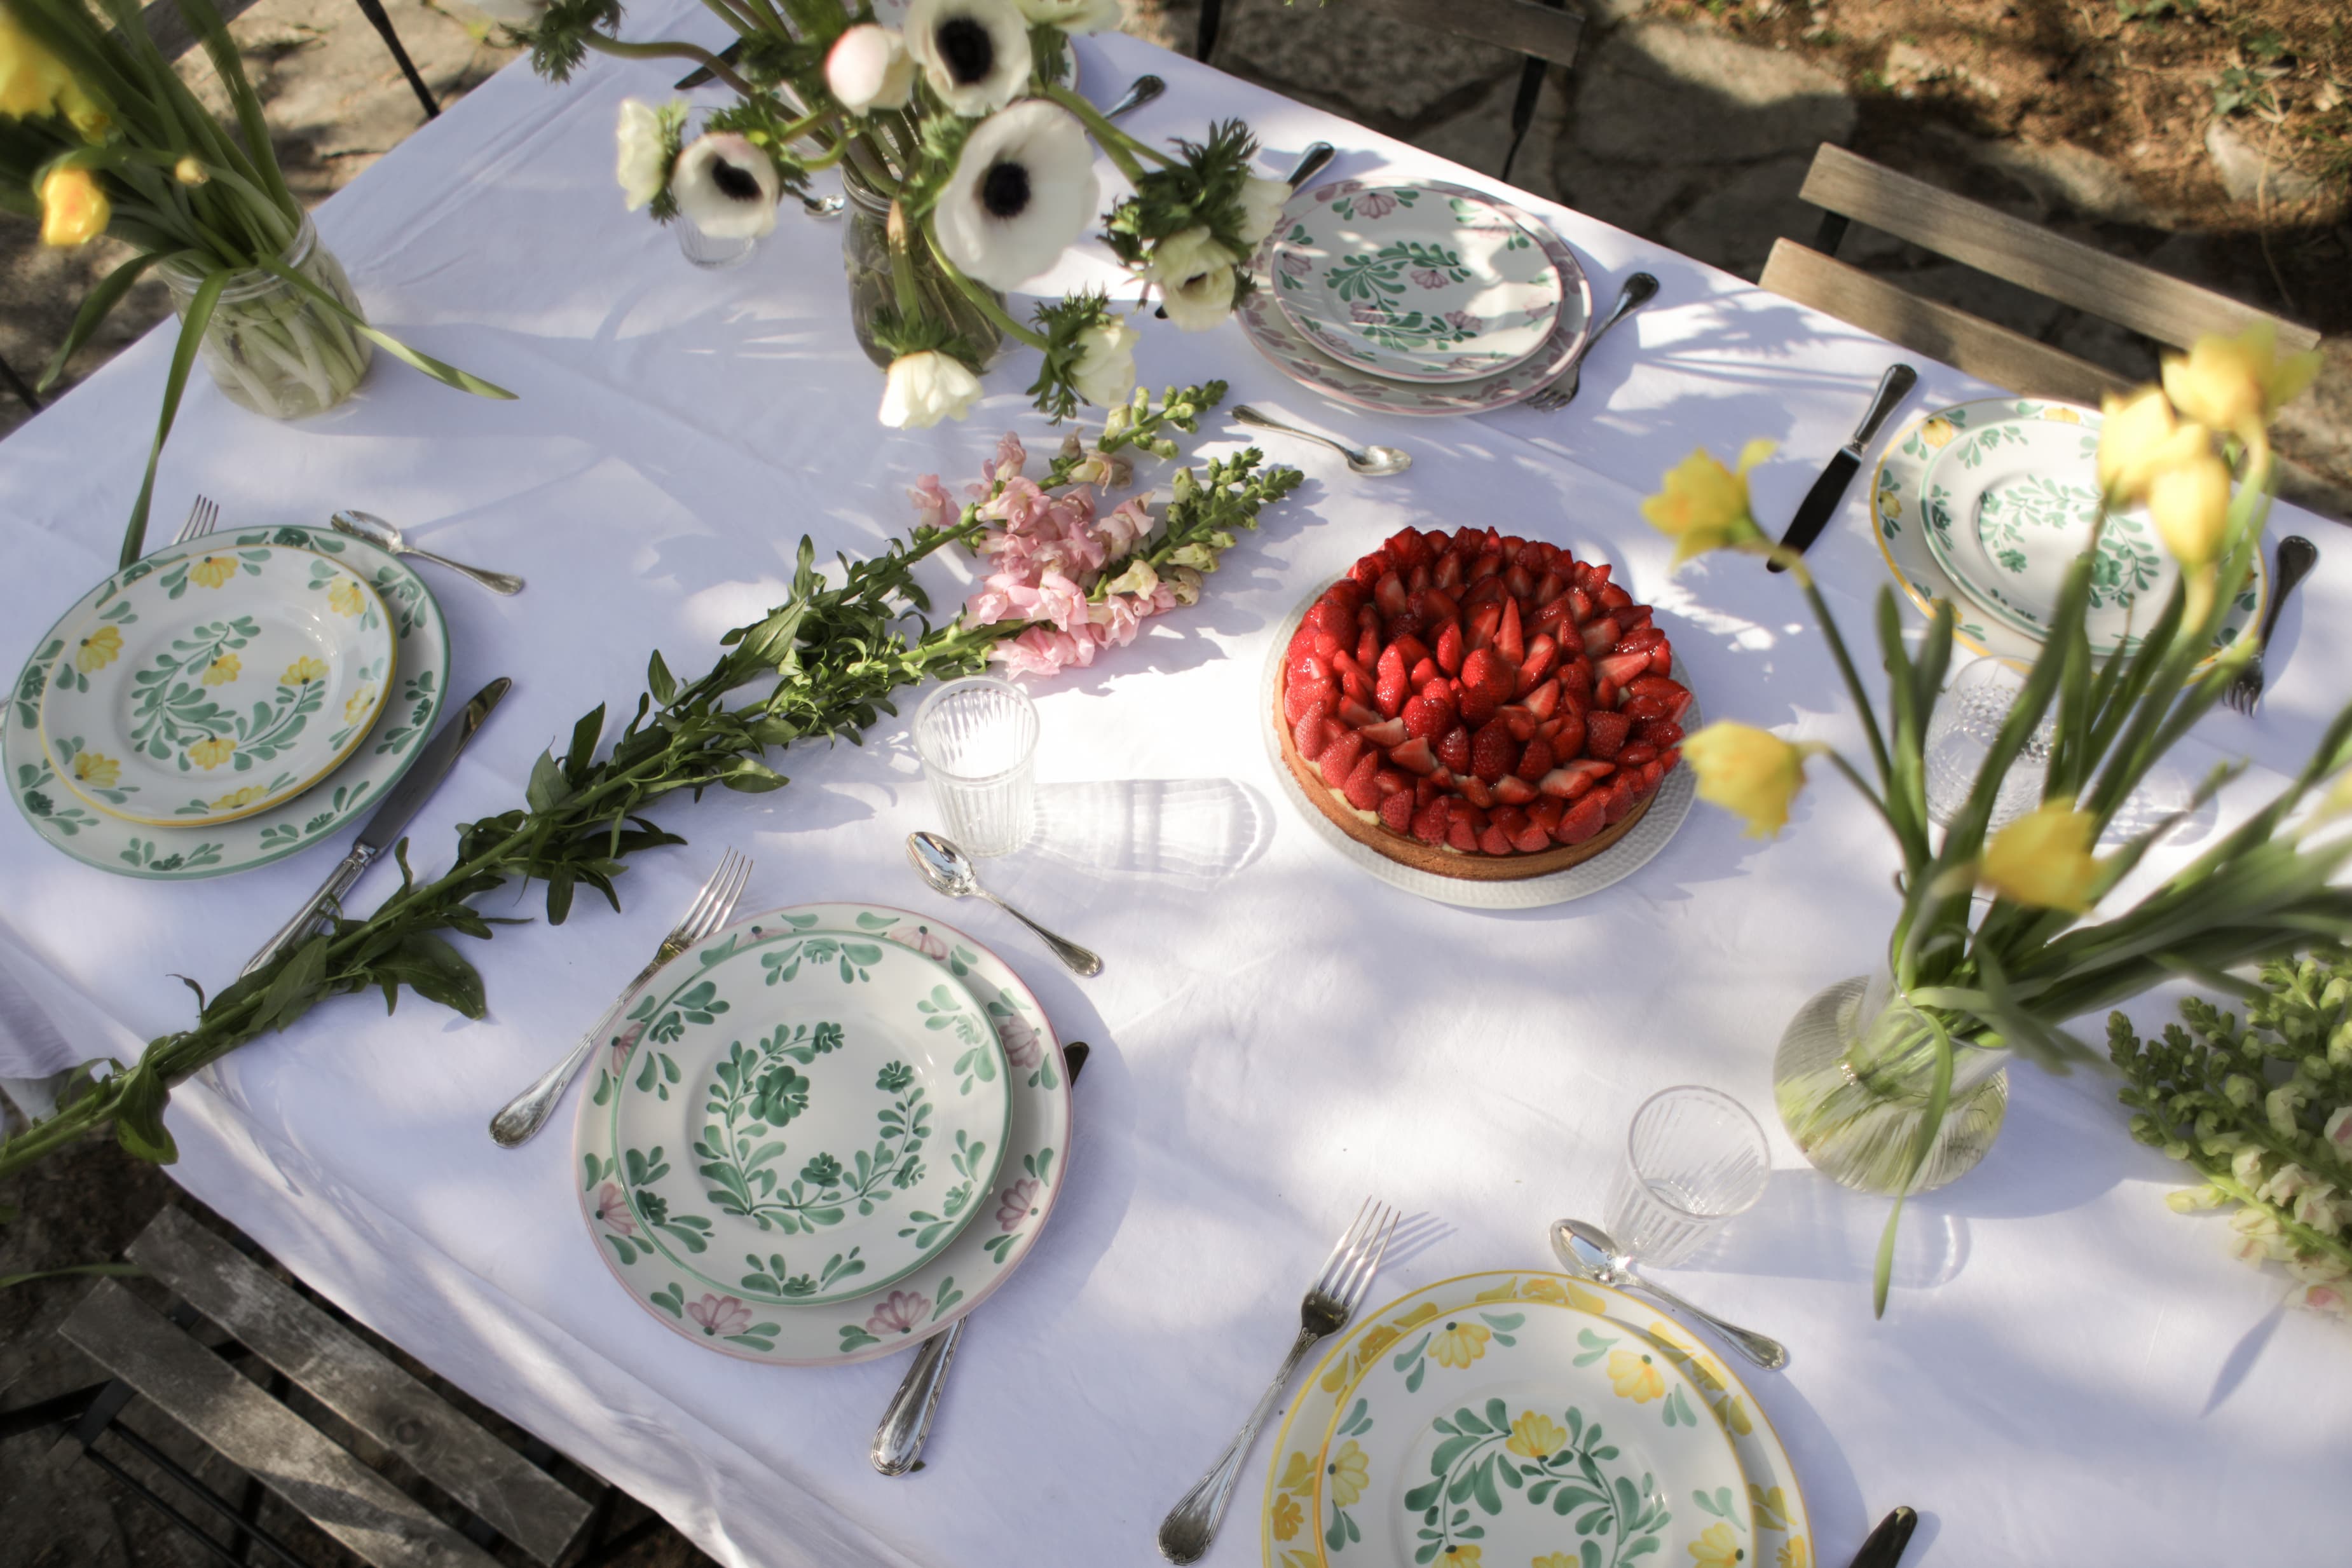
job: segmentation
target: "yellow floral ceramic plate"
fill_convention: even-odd
[[[256,814],[297,796],[334,770],[365,737],[384,703],[394,658],[394,637],[383,605],[372,585],[351,566],[299,547],[210,541],[154,558],[152,570],[123,580],[68,639],[74,650],[42,692],[40,722],[44,749],[59,780],[88,803],[124,821],[156,826],[205,827]]]
[[[1328,1455],[1325,1437],[1347,1424],[1367,1372],[1383,1366],[1391,1378],[1412,1374],[1395,1364],[1409,1350],[1423,1364],[1433,1361],[1448,1321],[1457,1325],[1444,1354],[1470,1367],[1431,1367],[1423,1375],[1467,1375],[1486,1362],[1496,1331],[1480,1313],[1533,1316],[1534,1308],[1585,1313],[1572,1355],[1593,1354],[1603,1399],[1619,1405],[1612,1360],[1633,1395],[1649,1393],[1630,1424],[1604,1415],[1611,1433],[1648,1437],[1662,1427],[1670,1386],[1730,1441],[1743,1493],[1675,1508],[1703,1526],[1680,1558],[1701,1568],[1812,1568],[1810,1520],[1787,1452],[1746,1389],[1710,1348],[1648,1307],[1619,1292],[1556,1273],[1513,1271],[1468,1274],[1433,1284],[1362,1318],[1335,1343],[1283,1421],[1270,1462],[1260,1527],[1265,1568],[1342,1568],[1352,1560],[1512,1568],[1529,1562],[1551,1568],[1548,1552],[1508,1557],[1496,1536],[1463,1538],[1420,1557],[1419,1515],[1392,1559],[1355,1542],[1335,1552],[1330,1532],[1348,1537],[1342,1511],[1364,1536],[1365,1500],[1388,1482],[1375,1474],[1362,1437],[1338,1434]],[[1509,1431],[1522,1414],[1506,1400],[1507,1435],[1469,1434],[1503,1450],[1492,1474],[1498,1501],[1529,1513],[1528,1448],[1557,1454],[1549,1427]],[[1589,1541],[1603,1563],[1612,1561],[1614,1538],[1595,1520],[1592,1532],[1580,1536],[1576,1527],[1597,1509],[1573,1507],[1564,1519],[1551,1513],[1564,1480],[1548,1492],[1544,1517],[1559,1521],[1566,1533],[1559,1568],[1585,1568]],[[1455,1402],[1491,1427],[1486,1400],[1503,1391],[1491,1376],[1479,1383],[1475,1398]],[[1446,1504],[1441,1521],[1467,1506],[1470,1524],[1486,1524],[1475,1476],[1462,1500]],[[1360,1487],[1346,1446],[1351,1439],[1365,1455]],[[1569,1424],[1557,1410],[1543,1418],[1564,1434]],[[1660,1553],[1633,1558],[1645,1568],[1669,1561]],[[1520,1475],[1516,1490],[1502,1475],[1506,1461]],[[1343,1489],[1337,1472],[1344,1456],[1349,1479]],[[1399,1490],[1426,1482],[1401,1476]],[[1318,1500],[1318,1484],[1328,1480],[1328,1500]],[[1340,1492],[1353,1489],[1357,1498],[1342,1505]],[[1465,1322],[1490,1336],[1462,1333]]]
[[[1436,1312],[1378,1354],[1358,1359],[1356,1379],[1333,1408],[1318,1467],[1316,1514],[1328,1568],[1481,1568],[1486,1558],[1513,1568],[1624,1568],[1654,1554],[1660,1563],[1741,1563],[1752,1537],[1751,1511],[1728,1434],[1710,1418],[1699,1386],[1653,1343],[1632,1343],[1606,1319],[1563,1301],[1512,1300]]]

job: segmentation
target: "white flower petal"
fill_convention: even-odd
[[[1097,406],[1108,408],[1125,402],[1138,380],[1133,350],[1141,334],[1124,320],[1116,319],[1088,329],[1080,335],[1080,350],[1071,382],[1084,400]]]
[[[1160,240],[1147,257],[1141,270],[1146,278],[1171,288],[1199,275],[1234,265],[1240,259],[1215,239],[1210,228],[1200,225]]]
[[[680,213],[706,234],[717,238],[758,238],[774,229],[781,183],[772,161],[742,135],[709,131],[681,151],[671,179]]]
[[[1170,322],[1185,331],[1207,331],[1220,326],[1231,312],[1236,283],[1235,270],[1228,264],[1197,275],[1177,285],[1162,284],[1163,302]]]
[[[1013,0],[913,0],[905,22],[904,39],[908,54],[922,67],[927,82],[944,103],[957,114],[977,119],[1009,105],[1025,90],[1034,65],[1026,20]]]
[[[1010,288],[1051,268],[1090,221],[1097,204],[1097,187],[1085,131],[1076,119],[1049,101],[1032,99],[996,112],[973,130],[932,216],[932,233],[948,259],[967,276],[998,288]]]
[[[617,151],[616,178],[625,193],[626,210],[635,211],[646,205],[661,190],[667,172],[666,147],[660,111],[635,98],[624,99],[620,106],[616,132]]]
[[[1290,186],[1282,181],[1252,176],[1245,180],[1241,198],[1244,214],[1242,238],[1253,247],[1274,230],[1292,193]]]
[[[860,24],[845,30],[826,57],[825,72],[828,89],[851,112],[862,114],[870,109],[894,110],[904,106],[910,97],[917,67],[898,31],[873,24]]]
[[[927,428],[945,418],[962,420],[982,393],[980,382],[961,362],[946,354],[929,350],[899,357],[889,366],[878,416],[881,423],[893,428]]]

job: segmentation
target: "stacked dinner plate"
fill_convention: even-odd
[[[2002,398],[1969,402],[1927,414],[1891,441],[1873,486],[1882,553],[1897,580],[1923,612],[1941,598],[1956,604],[1960,642],[1979,652],[2031,660],[2046,639],[2067,570],[2092,541],[2101,508],[2096,457],[2102,415],[2095,410],[2033,399]],[[2161,612],[2177,582],[2178,570],[2142,507],[2110,514],[2101,530],[2085,626],[2094,656],[2132,653]],[[2258,552],[2250,579],[2237,591],[2216,637],[2216,650],[2227,646],[2260,612],[2268,586]]]
[[[901,910],[864,904],[823,904],[755,915],[680,955],[649,979],[606,1046],[575,1119],[575,1165],[583,1215],[596,1247],[625,1289],[664,1325],[724,1353],[783,1364],[834,1364],[872,1358],[945,1328],[995,1290],[1034,1246],[1063,1182],[1070,1104],[1059,1045],[1035,998],[1004,962],[961,933]]]
[[[1787,1452],[1747,1389],[1706,1344],[1627,1296],[1559,1273],[1471,1274],[1434,1284],[1359,1319],[1327,1354],[1278,1433],[1261,1516],[1266,1568],[1433,1568],[1460,1563],[1568,1568],[1640,1563],[1810,1564],[1811,1527]]]
[[[1507,406],[1541,390],[1570,362],[1590,328],[1591,289],[1574,254],[1552,230],[1514,205],[1486,193],[1442,182],[1382,184],[1349,179],[1294,195],[1251,265],[1255,286],[1238,309],[1244,329],[1262,352],[1291,377],[1341,402],[1379,412],[1430,415],[1476,413]]]
[[[155,552],[104,580],[45,632],[18,677],[0,727],[0,764],[19,810],[42,837],[82,862],[121,874],[167,880],[216,876],[269,862],[333,833],[383,795],[413,760],[443,704],[449,643],[440,610],[420,578],[388,552],[323,528],[279,527],[220,532]]]

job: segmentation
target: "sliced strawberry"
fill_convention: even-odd
[[[1621,634],[1619,623],[1612,618],[1603,616],[1584,624],[1580,632],[1581,645],[1584,652],[1596,659],[1607,653]]]
[[[1431,681],[1443,679],[1443,673],[1433,657],[1423,657],[1409,669],[1408,680],[1412,689],[1417,692],[1426,687]]]
[[[1517,598],[1506,601],[1494,643],[1494,650],[1507,663],[1515,667],[1525,661],[1526,648],[1520,608]]]
[[[1493,787],[1496,800],[1507,805],[1522,806],[1538,798],[1538,792],[1532,783],[1514,774],[1508,774],[1496,782]]]
[[[1661,676],[1670,676],[1673,667],[1673,650],[1670,643],[1663,642],[1651,650],[1651,672]]]
[[[1559,754],[1555,740],[1574,716],[1570,715],[1560,715],[1538,723],[1534,737],[1552,745],[1555,757]],[[1581,731],[1580,727],[1579,734],[1580,738]]]
[[[1581,565],[1587,569],[1584,576],[1580,580],[1580,585],[1586,587],[1606,609],[1606,602],[1601,597],[1604,590],[1609,586],[1613,567],[1610,563],[1586,562]]]
[[[1678,745],[1685,736],[1681,726],[1673,719],[1663,717],[1654,717],[1637,725],[1633,732],[1634,738],[1655,747],[1662,752]]]
[[[1445,842],[1451,817],[1449,800],[1439,798],[1422,803],[1414,808],[1411,816],[1410,832],[1416,840],[1432,844]]]
[[[1450,621],[1439,629],[1433,654],[1438,666],[1448,674],[1458,673],[1463,665],[1466,650],[1460,625]]]
[[[1483,809],[1495,805],[1495,797],[1488,784],[1474,772],[1455,775],[1455,782],[1463,799],[1473,805]]]
[[[1538,610],[1549,606],[1564,596],[1569,590],[1566,581],[1557,570],[1548,570],[1537,580],[1531,596]]]
[[[1525,599],[1531,598],[1535,584],[1535,577],[1524,564],[1515,559],[1503,574],[1507,588],[1515,598]]]
[[[1385,539],[1382,547],[1401,567],[1409,567],[1413,564],[1430,560],[1434,553],[1425,537],[1417,529],[1409,527]]]
[[[1373,700],[1376,683],[1370,673],[1348,653],[1343,653],[1334,656],[1335,668],[1346,695],[1359,703],[1369,703]]]
[[[1429,804],[1432,800],[1439,799],[1444,792],[1435,775],[1412,778],[1412,788],[1417,810]]]
[[[1499,550],[1486,550],[1480,553],[1468,570],[1467,580],[1474,584],[1494,578],[1498,578],[1503,570],[1503,560]]]
[[[1335,707],[1333,716],[1350,728],[1361,729],[1381,723],[1384,716],[1374,707],[1363,702],[1343,697]]]
[[[1507,724],[1498,718],[1480,727],[1472,738],[1471,771],[1490,785],[1513,769],[1518,756],[1518,744],[1512,737]]]
[[[1481,852],[1490,856],[1504,857],[1515,852],[1510,836],[1502,826],[1491,821],[1489,824],[1479,836],[1478,846]]]
[[[1436,740],[1454,724],[1450,708],[1425,696],[1414,696],[1405,703],[1401,715],[1409,736]]]
[[[1402,834],[1409,831],[1415,814],[1412,791],[1408,789],[1384,796],[1378,808],[1382,825],[1392,832]]]
[[[1654,612],[1652,606],[1636,604],[1610,612],[1619,622],[1622,629],[1627,633],[1650,627],[1654,622]]]
[[[1479,606],[1488,604],[1499,605],[1507,596],[1507,591],[1498,575],[1473,580],[1458,596],[1464,615]]]
[[[1389,759],[1401,768],[1416,775],[1426,775],[1433,772],[1438,765],[1438,760],[1428,740],[1423,737],[1412,737],[1390,749]]]
[[[1437,558],[1433,571],[1432,585],[1433,589],[1450,591],[1459,587],[1464,580],[1464,559],[1460,551],[1448,546]]]
[[[1561,597],[1542,605],[1538,609],[1531,623],[1532,631],[1553,635],[1557,638],[1565,637],[1573,627],[1573,618],[1569,599]]]
[[[1327,591],[1326,597],[1338,602],[1351,615],[1366,602],[1365,586],[1351,575],[1337,581]]]
[[[1621,768],[1632,768],[1646,764],[1658,755],[1658,748],[1647,743],[1637,741],[1629,741],[1618,750],[1616,759]]]
[[[1285,716],[1296,732],[1310,713],[1317,718],[1316,726],[1305,733],[1320,735],[1320,719],[1328,717],[1339,697],[1336,686],[1328,683],[1318,686],[1293,680],[1285,690]],[[1300,749],[1311,756],[1302,743]]]
[[[1421,613],[1430,626],[1436,627],[1459,617],[1461,605],[1454,594],[1447,589],[1433,584],[1412,596],[1411,606]]]
[[[1315,758],[1326,781],[1335,788],[1342,786],[1360,758],[1367,754],[1367,746],[1362,734],[1343,728],[1339,735],[1328,740]]]
[[[1621,821],[1633,810],[1642,799],[1641,776],[1636,773],[1621,773],[1611,784],[1604,797],[1597,789],[1594,797],[1604,800],[1604,821],[1612,825]]]
[[[1691,693],[1679,683],[1664,675],[1651,674],[1637,678],[1631,684],[1630,690],[1638,697],[1658,697],[1667,706],[1664,716],[1679,721],[1692,702]]]
[[[1646,653],[1610,653],[1595,661],[1599,681],[1622,688],[1627,687],[1633,680],[1648,674],[1650,655]]]
[[[1357,561],[1350,570],[1349,577],[1367,590],[1373,588],[1382,577],[1391,571],[1392,563],[1384,551],[1376,550]]]
[[[1645,795],[1654,791],[1669,768],[1662,757],[1644,763],[1643,770],[1643,791]]]
[[[1480,690],[1465,687],[1459,695],[1459,710],[1463,722],[1475,730],[1495,718],[1500,706]]]
[[[1357,731],[1370,748],[1384,749],[1400,745],[1409,738],[1409,730],[1401,717],[1390,717],[1373,725],[1362,727]]]
[[[1437,741],[1435,750],[1436,759],[1454,773],[1466,772],[1471,767],[1472,739],[1469,728],[1456,721]]]
[[[1665,641],[1664,633],[1653,626],[1626,631],[1610,651],[1616,653],[1625,653],[1647,650]]]
[[[1303,647],[1294,644],[1288,658],[1286,672],[1291,682],[1317,685],[1336,679],[1336,668],[1331,661],[1338,651],[1336,646],[1327,650],[1312,645]]]
[[[1591,707],[1594,691],[1591,664],[1581,656],[1564,657],[1559,669],[1559,679],[1563,697],[1570,699],[1580,707]]]
[[[1606,575],[1610,568],[1596,568],[1596,577],[1600,579],[1601,585],[1595,590],[1597,602],[1605,610],[1613,611],[1631,606],[1633,601],[1630,594],[1621,586],[1606,580]]]
[[[1406,610],[1409,603],[1409,592],[1402,577],[1392,569],[1376,580],[1372,586],[1372,601],[1383,617],[1394,616]]]
[[[1381,767],[1376,772],[1375,782],[1383,798],[1399,793],[1412,795],[1417,780],[1413,776],[1392,767]]]
[[[1517,664],[1504,657],[1499,647],[1476,647],[1466,658],[1462,673],[1465,688],[1476,688],[1491,700],[1499,704],[1512,696],[1517,682]]]
[[[1546,679],[1558,663],[1559,652],[1555,640],[1547,634],[1538,632],[1528,642],[1524,657],[1519,661],[1515,691],[1523,695]]]
[[[1352,650],[1353,656],[1359,664],[1369,669],[1375,668],[1381,652],[1382,631],[1370,625],[1361,629]]]
[[[1502,602],[1495,601],[1479,604],[1468,612],[1465,622],[1465,646],[1474,652],[1489,649],[1494,643],[1504,615]]]
[[[1537,821],[1534,815],[1534,807],[1530,806],[1525,814],[1526,820],[1511,836],[1511,841],[1518,852],[1530,853],[1550,849],[1552,842],[1548,826]],[[1559,802],[1549,802],[1557,808]]]
[[[1666,747],[1655,760],[1655,764],[1659,767],[1661,778],[1672,771],[1678,764],[1682,755],[1681,747]]]
[[[1664,699],[1654,696],[1628,696],[1617,709],[1638,726],[1654,722],[1670,722],[1671,705]]]
[[[1302,629],[1324,630],[1339,635],[1351,635],[1355,629],[1354,606],[1349,602],[1336,586],[1311,605],[1302,620]]]
[[[1484,812],[1461,801],[1455,801],[1454,810],[1449,815],[1446,837],[1452,846],[1465,852],[1475,853],[1479,852],[1479,839],[1486,826]]]
[[[1556,757],[1562,759],[1575,758],[1585,751],[1588,730],[1586,710],[1570,707],[1563,710],[1559,730],[1550,738]]]
[[[1592,618],[1596,608],[1591,594],[1580,582],[1572,586],[1568,596],[1571,617],[1580,627]],[[1580,573],[1584,570],[1583,563],[1579,563],[1577,570]]]
[[[1545,776],[1555,764],[1555,753],[1545,738],[1529,738],[1526,743],[1515,772],[1518,779],[1533,783]]]
[[[1518,705],[1505,705],[1496,710],[1496,720],[1506,726],[1514,741],[1523,745],[1534,737],[1540,722],[1530,710]]]
[[[1376,677],[1375,699],[1381,711],[1390,716],[1401,713],[1404,702],[1411,691],[1408,679],[1409,666],[1397,643],[1392,643],[1379,654],[1375,664]]]
[[[1410,568],[1404,570],[1403,573],[1409,594],[1425,590],[1430,586],[1431,573],[1430,564],[1426,559],[1414,562]]]
[[[1377,810],[1382,798],[1375,781],[1380,759],[1377,753],[1366,749],[1346,777],[1343,792],[1349,805],[1360,810]]]
[[[1523,694],[1518,700],[1540,721],[1549,721],[1558,710],[1559,703],[1559,689],[1556,681],[1546,679]]]
[[[1548,835],[1555,833],[1567,809],[1569,802],[1546,795],[1540,795],[1526,808],[1530,821],[1539,826]]]
[[[1597,708],[1586,716],[1585,752],[1592,758],[1603,760],[1613,760],[1630,733],[1631,722],[1622,714]]]
[[[1553,836],[1560,844],[1572,845],[1585,842],[1598,834],[1605,825],[1606,796],[1596,790],[1568,807]]]

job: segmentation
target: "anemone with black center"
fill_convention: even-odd
[[[712,161],[710,167],[711,181],[722,193],[733,200],[740,202],[758,201],[762,193],[755,175],[720,157]]]
[[[935,29],[936,48],[958,85],[968,86],[986,81],[994,66],[994,41],[987,26],[976,18],[958,15],[940,23]]]
[[[1018,218],[1029,206],[1032,193],[1029,169],[1023,163],[1007,161],[992,164],[981,183],[980,193],[982,204],[991,216],[1001,221]]]

